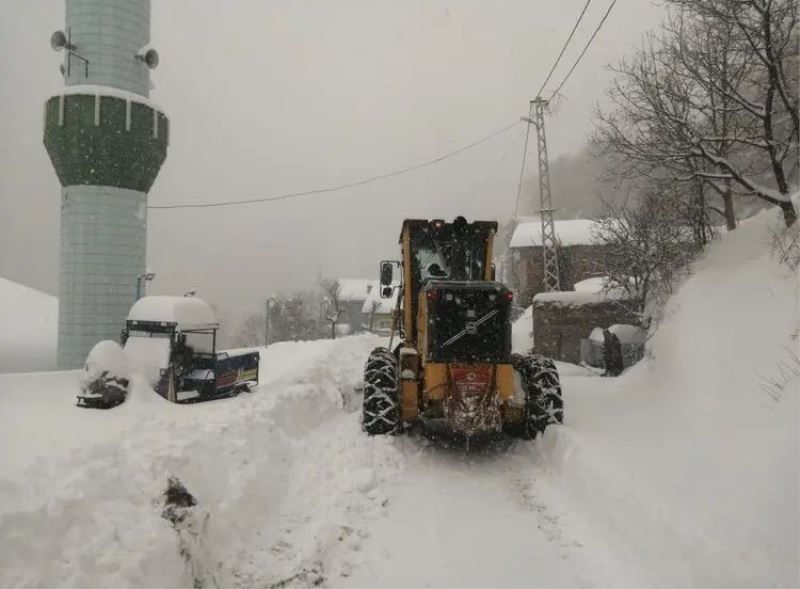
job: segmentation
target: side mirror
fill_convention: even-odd
[[[391,286],[393,279],[393,263],[386,261],[381,262],[380,275],[380,282],[382,286]]]

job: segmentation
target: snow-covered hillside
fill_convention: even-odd
[[[24,371],[54,369],[56,362],[57,325],[58,317],[58,298],[0,277],[0,373]]]
[[[667,317],[650,343],[652,357],[617,380],[597,379],[570,387],[568,427],[548,432],[540,444],[543,474],[534,487],[555,504],[561,504],[564,524],[589,551],[624,556],[625,567],[611,575],[612,584],[730,586],[798,586],[800,561],[798,497],[800,368],[797,273],[778,265],[769,254],[771,227],[780,227],[776,212],[767,210],[712,246],[667,308]]]
[[[760,586],[795,586],[800,584],[798,523],[798,307],[797,276],[769,258],[769,226],[778,216],[769,210],[714,245],[669,305],[668,316],[651,342],[651,357],[616,379],[603,378],[575,366],[561,364],[567,421],[535,442],[508,441],[466,452],[415,435],[372,439],[359,432],[359,401],[351,389],[359,381],[365,356],[381,340],[371,335],[328,341],[276,344],[262,351],[261,384],[251,395],[189,406],[170,405],[138,381],[128,401],[110,412],[76,409],[77,372],[0,375],[0,444],[7,450],[0,459],[0,586],[243,586]],[[197,499],[198,534],[185,561],[177,533],[160,514],[169,476],[177,476]]]

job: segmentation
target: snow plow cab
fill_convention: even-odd
[[[232,396],[258,383],[259,352],[220,352],[216,350],[217,333],[219,326],[214,311],[201,299],[191,296],[149,296],[138,300],[131,309],[121,339],[132,366],[149,379],[155,391],[171,402],[190,402]]]
[[[518,355],[511,352],[511,313],[513,294],[506,286],[494,280],[493,245],[498,223],[481,221],[469,223],[461,216],[450,223],[439,220],[404,220],[400,239],[402,261],[381,263],[381,296],[388,298],[400,289],[392,330],[400,336],[401,342],[395,349],[377,348],[370,354],[365,366],[362,428],[370,435],[396,433],[416,422],[435,422],[451,432],[469,437],[502,431],[532,439],[550,423],[561,423],[563,411],[558,373],[552,360],[536,354]],[[399,269],[399,279],[395,280],[394,269]]]

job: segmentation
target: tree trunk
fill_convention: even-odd
[[[729,231],[735,230],[737,226],[733,201],[733,195],[729,188],[721,195],[724,203],[724,209],[726,226]]]
[[[797,213],[795,207],[791,201],[787,201],[779,204],[783,214],[785,223],[787,227],[792,226],[797,220]]]

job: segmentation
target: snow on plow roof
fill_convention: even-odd
[[[581,245],[589,245],[598,243],[593,230],[596,222],[589,219],[576,219],[572,220],[560,220],[554,221],[554,226],[556,237],[564,246]],[[518,225],[513,234],[510,244],[511,248],[528,247],[538,247],[542,246],[541,221],[538,217],[532,217]]]
[[[195,297],[163,296],[147,296],[136,302],[132,307],[128,316],[128,321],[151,321],[171,323],[177,324],[178,330],[215,329],[219,327],[214,311],[206,302],[199,298]]]

